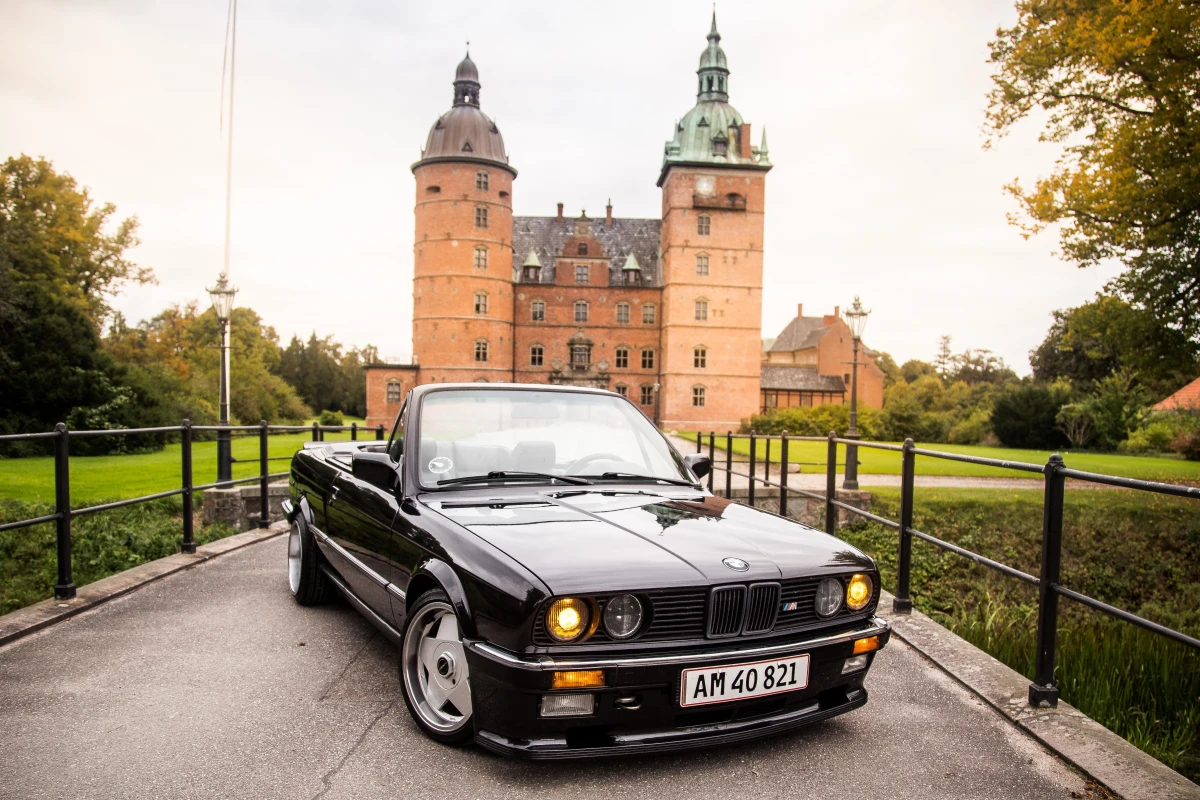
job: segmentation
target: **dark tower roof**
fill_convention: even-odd
[[[515,176],[517,171],[509,165],[502,136],[495,123],[480,110],[480,85],[478,70],[468,53],[456,68],[454,84],[454,99],[452,108],[440,117],[430,130],[419,160],[411,166],[415,169],[423,164],[451,161],[463,161],[492,164],[507,170]]]

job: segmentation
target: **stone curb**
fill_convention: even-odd
[[[916,610],[909,615],[891,613],[893,595],[882,591],[879,615],[889,620],[895,635],[915,649],[1018,727],[1085,774],[1126,800],[1200,800],[1200,787],[1063,701],[1054,709],[1031,708],[1026,700],[1029,680]]]
[[[83,611],[130,592],[160,578],[195,566],[216,557],[279,535],[288,530],[288,522],[280,521],[267,528],[240,533],[199,546],[195,554],[180,553],[145,563],[78,588],[76,597],[67,601],[52,599],[39,602],[0,617],[0,648],[24,636],[76,615]]]

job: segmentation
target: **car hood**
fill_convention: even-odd
[[[492,544],[536,574],[555,595],[692,586],[826,574],[875,568],[870,558],[843,541],[793,521],[713,496],[621,492],[576,492],[567,491],[516,498],[431,502],[432,509]],[[749,569],[737,572],[723,563],[726,558],[742,559]]]

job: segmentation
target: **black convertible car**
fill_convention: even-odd
[[[413,718],[431,738],[446,743],[475,742],[498,753],[535,758],[563,758],[670,750],[766,736],[838,715],[866,704],[864,677],[890,630],[874,613],[879,596],[879,576],[872,559],[838,539],[787,519],[715,497],[699,483],[711,467],[704,455],[681,456],[636,406],[617,394],[598,390],[511,384],[441,384],[418,387],[408,394],[389,442],[309,443],[292,461],[288,574],[291,591],[302,606],[328,600],[338,592],[398,644],[402,692]]]

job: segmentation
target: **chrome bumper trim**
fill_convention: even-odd
[[[596,669],[630,667],[650,667],[729,658],[748,658],[802,651],[887,633],[890,629],[889,623],[877,616],[867,621],[868,627],[826,636],[778,644],[739,649],[707,650],[661,656],[633,656],[621,658],[576,658],[557,660],[545,655],[523,657],[481,641],[465,642],[468,647],[483,656],[516,668],[538,671]]]

